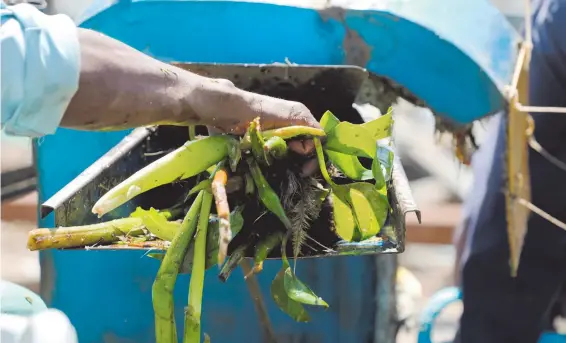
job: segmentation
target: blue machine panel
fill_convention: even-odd
[[[484,0],[421,0],[417,1],[382,1],[377,9],[312,9],[262,3],[223,1],[113,1],[99,1],[89,9],[81,26],[100,31],[159,59],[170,62],[265,63],[290,61],[301,64],[358,64],[379,75],[387,76],[408,88],[437,112],[460,122],[467,122],[502,109],[504,102],[500,89],[509,82],[518,36],[500,14]],[[158,267],[158,261],[143,257],[141,252],[75,251],[48,251],[41,254],[42,274],[42,295],[48,304],[65,312],[77,329],[81,343],[154,343],[153,314],[151,302],[151,286]],[[280,265],[279,261],[269,261],[258,278],[268,307],[270,317],[281,342],[370,342],[374,334],[376,274],[374,257],[349,257],[335,259],[300,261],[297,273],[332,306],[328,311],[313,311],[313,323],[296,324],[276,308],[269,296],[269,285]],[[41,201],[48,199],[120,140],[127,132],[89,133],[60,129],[55,135],[36,141]],[[204,294],[203,331],[209,333],[215,342],[262,342],[259,322],[245,284],[237,271],[225,285],[217,281],[215,269],[207,273]],[[187,302],[188,277],[183,275],[177,284],[175,295],[177,321],[181,330],[183,307]],[[48,217],[41,223],[41,227],[53,227],[53,217]]]

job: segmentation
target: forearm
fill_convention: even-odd
[[[81,70],[79,87],[64,115],[61,126],[70,128],[91,130],[120,129],[157,124],[170,124],[174,125],[195,123],[200,120],[188,102],[189,96],[200,83],[206,83],[209,79],[192,74],[187,78],[188,72],[154,59],[118,41],[91,30],[78,29],[79,40],[81,48]]]

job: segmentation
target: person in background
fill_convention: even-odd
[[[537,343],[542,332],[551,329],[551,309],[558,298],[566,280],[566,232],[537,215],[531,213],[517,277],[510,277],[508,238],[506,229],[505,184],[505,119],[500,115],[493,121],[489,137],[474,157],[472,163],[475,174],[475,186],[464,204],[463,232],[466,236],[466,244],[462,252],[460,280],[463,294],[463,313],[455,343]],[[566,107],[566,0],[534,0],[533,5],[533,48],[529,74],[529,103],[534,106],[547,106]],[[529,164],[531,175],[532,203],[562,221],[566,223],[566,172],[552,164],[532,149],[529,153]],[[566,118],[565,114],[534,113],[535,136],[542,146],[558,159],[566,162]]]
[[[153,125],[207,125],[212,132],[243,134],[249,122],[259,116],[265,129],[294,125],[320,126],[309,110],[302,104],[252,93],[237,88],[228,80],[203,77],[152,58],[116,40],[97,32],[76,27],[73,21],[65,15],[46,15],[30,4],[7,5],[0,1],[0,32],[1,118],[2,128],[7,134],[32,137],[54,134],[59,126],[81,130],[116,130]],[[76,332],[64,314],[54,309],[48,309],[40,298],[31,291],[8,282],[0,281],[0,294],[2,305],[0,313],[0,340],[4,343],[77,343]],[[311,140],[289,142],[289,148],[301,154],[308,155],[315,149]]]

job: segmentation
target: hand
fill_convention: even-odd
[[[203,82],[201,87],[197,88],[190,96],[189,102],[202,123],[208,126],[211,134],[223,132],[241,135],[245,133],[250,122],[257,117],[260,117],[261,130],[266,130],[295,125],[299,125],[320,128],[319,124],[305,105],[297,102],[284,100],[244,91],[235,87],[229,80],[209,79]],[[293,140],[288,143],[290,149],[300,154],[306,155],[314,152],[314,145],[312,140]]]
[[[63,127],[87,130],[116,130],[153,125],[206,125],[226,133],[243,134],[252,120],[259,116],[262,129],[266,130],[293,125],[303,125],[320,128],[319,124],[303,104],[252,93],[236,88],[231,81],[204,77],[154,59],[118,41],[97,32],[78,28],[78,34],[81,50],[81,68],[79,88],[68,107],[61,123]],[[315,149],[312,140],[289,142],[289,148],[301,154],[310,154]]]

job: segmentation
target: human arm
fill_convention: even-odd
[[[69,46],[59,47],[73,52],[78,58],[68,60],[68,65],[76,65],[75,78],[62,85],[66,93],[60,94],[59,111],[40,106],[27,117],[34,116],[39,120],[49,121],[48,129],[35,129],[35,136],[53,133],[58,124],[64,127],[87,130],[111,130],[158,124],[182,125],[197,124],[215,127],[221,131],[239,134],[244,132],[249,121],[258,116],[262,118],[262,126],[266,129],[290,125],[300,125],[319,126],[308,109],[302,104],[247,92],[237,88],[230,81],[207,78],[197,75],[154,59],[114,39],[93,31],[66,25],[66,34],[74,33],[76,38]],[[15,82],[2,73],[2,98],[8,92],[6,84]],[[2,23],[2,58],[6,54],[4,50],[7,23]],[[17,62],[24,66],[29,56],[21,53]],[[15,25],[22,27],[21,32],[28,29],[16,16]],[[40,94],[33,99],[40,104],[46,100]],[[10,103],[17,105],[22,99],[12,96]],[[5,107],[3,103],[3,125],[9,130],[9,122],[4,120]],[[47,16],[34,9],[36,16],[55,18]],[[25,131],[10,130],[18,134],[31,135]],[[53,35],[49,41],[55,45],[57,41]],[[12,110],[13,118],[22,114]],[[25,40],[26,48],[31,44]],[[41,54],[50,49],[42,49]]]

